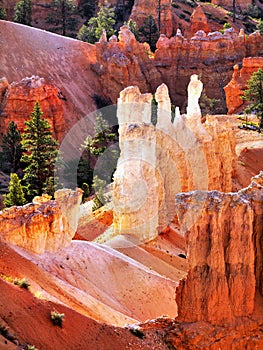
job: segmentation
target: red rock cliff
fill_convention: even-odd
[[[223,326],[235,321],[238,317],[248,317],[253,313],[256,289],[263,295],[262,281],[263,277],[262,257],[263,252],[262,245],[263,209],[263,173],[260,175],[252,179],[252,184],[247,188],[235,193],[222,193],[217,191],[203,192],[203,199],[198,192],[181,194],[177,195],[177,207],[179,220],[184,226],[187,213],[194,211],[196,206],[201,204],[202,208],[199,216],[193,224],[186,232],[186,237],[188,246],[187,253],[189,260],[189,269],[188,276],[180,282],[176,297],[178,305],[178,320],[186,322],[207,321],[211,323]]]
[[[19,82],[14,82],[10,86],[5,78],[0,81],[0,129],[2,133],[4,133],[10,121],[15,121],[19,129],[23,130],[25,126],[24,123],[28,119],[32,112],[36,101],[38,101],[43,112],[43,116],[48,119],[54,133],[56,139],[61,140],[65,132],[65,122],[62,104],[62,99],[63,97],[59,91],[55,86],[48,84],[41,78],[34,76],[30,78],[26,78]]]
[[[169,87],[172,103],[182,108],[186,108],[186,92],[190,77],[194,72],[202,77],[207,96],[221,99],[220,113],[225,112],[224,99],[225,101],[224,87],[231,79],[233,63],[240,63],[244,57],[257,53],[259,57],[263,52],[263,41],[260,35],[250,35],[247,39],[243,33],[238,34],[228,29],[224,35],[218,32],[207,34],[202,31],[189,40],[183,37],[179,31],[176,36],[169,39],[163,34],[157,42],[157,49],[153,59],[147,55],[148,47],[137,42],[127,27],[123,26],[120,32],[118,41],[114,37],[108,42],[104,40],[96,44],[97,62],[93,67],[102,82],[103,92],[115,103],[121,90],[130,85],[137,85],[142,92],[154,92],[159,84],[164,83]]]
[[[226,97],[226,101],[228,112],[228,114],[232,114],[237,113],[242,109],[243,109],[245,105],[245,101],[241,99],[244,91],[247,87],[247,82],[250,78],[252,74],[258,70],[258,69],[263,67],[263,57],[250,57],[248,58],[244,58],[242,62],[242,67],[240,71],[238,65],[234,65],[234,70],[231,81],[224,87]]]

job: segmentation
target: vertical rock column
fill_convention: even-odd
[[[122,91],[118,100],[117,117],[118,115],[121,154],[114,177],[114,219],[113,226],[116,234],[127,234],[132,235],[140,241],[147,241],[152,239],[157,236],[158,214],[158,173],[156,167],[156,137],[153,125],[151,123],[151,108],[152,94],[141,94],[137,87],[129,87]]]

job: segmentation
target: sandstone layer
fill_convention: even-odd
[[[114,37],[108,41],[102,40],[96,46],[96,57],[97,63],[92,67],[102,81],[103,91],[114,103],[117,99],[120,91],[126,87],[132,85],[138,86],[142,92],[154,92],[159,85],[164,82],[169,87],[172,103],[186,109],[186,92],[190,77],[193,73],[201,75],[206,93],[209,97],[220,99],[220,113],[225,111],[224,101],[225,97],[223,88],[231,79],[233,63],[240,63],[245,56],[259,56],[263,54],[263,41],[260,33],[250,34],[247,39],[242,30],[239,34],[232,30],[227,30],[224,35],[218,32],[207,34],[203,31],[198,31],[194,37],[187,39],[178,30],[176,35],[170,38],[162,34],[157,43],[157,50],[152,58],[147,55],[149,48],[143,44],[137,42],[127,27],[123,26],[120,31],[119,41]]]
[[[55,193],[55,200],[50,200],[45,197],[40,197],[35,200],[35,203],[31,203],[20,207],[14,206],[8,209],[3,210],[0,214],[1,236],[5,241],[27,249],[36,253],[41,254],[47,251],[54,252],[69,245],[77,229],[79,210],[82,194],[81,190],[74,191],[70,190],[60,190]]]
[[[261,243],[262,237],[263,213],[262,209],[263,195],[263,173],[252,179],[252,185],[236,193],[225,193],[214,191],[201,193],[197,192],[178,194],[176,198],[179,222],[183,228],[187,215],[195,210],[196,206],[203,206],[197,218],[185,232],[187,244],[187,255],[189,259],[189,269],[187,277],[181,281],[176,296],[179,311],[178,320],[186,322],[207,321],[213,324],[224,326],[228,324],[233,324],[243,317],[250,317],[254,310],[257,290],[263,296],[262,284],[263,276],[262,256],[263,252]]]
[[[24,130],[25,126],[24,122],[29,119],[35,104],[38,100],[41,109],[43,113],[43,117],[49,121],[55,137],[59,142],[63,138],[66,128],[62,102],[63,96],[59,90],[54,86],[46,83],[43,78],[37,76],[33,76],[29,78],[25,78],[19,82],[14,82],[10,85],[8,84],[6,79],[4,77],[0,82],[0,93],[2,97],[2,102],[0,99],[0,127],[1,133],[6,132],[9,121],[15,121],[20,131]]]
[[[203,85],[195,74],[191,79],[188,89],[188,100],[187,115],[180,115],[179,109],[172,122],[171,103],[167,86],[163,84],[157,89],[155,96],[157,103],[157,120],[155,128],[151,121],[151,94],[141,94],[138,87],[130,87],[123,90],[118,101],[117,115],[118,117],[121,153],[114,176],[114,188],[113,227],[116,234],[131,234],[138,238],[140,242],[151,240],[173,220],[175,212],[175,195],[180,192],[185,192],[198,189],[218,190],[228,192],[233,190],[233,179],[236,171],[237,163],[234,132],[228,122],[220,123],[215,116],[209,116],[204,124],[201,123],[201,111],[198,103],[202,90]]]
[[[258,69],[263,67],[263,57],[249,57],[243,59],[242,63],[242,67],[239,71],[239,66],[237,65],[234,66],[234,70],[231,81],[224,87],[226,98],[226,103],[228,111],[228,114],[232,114],[237,113],[244,108],[246,102],[240,98],[243,95],[244,91],[247,87],[247,82],[251,77],[254,72],[258,71]]]

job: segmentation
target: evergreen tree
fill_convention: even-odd
[[[2,146],[3,154],[2,158],[3,162],[3,170],[8,173],[12,172],[17,172],[18,168],[19,168],[21,155],[22,155],[21,136],[16,124],[12,120],[8,125],[7,134],[3,135],[2,142]]]
[[[106,30],[108,38],[115,34],[114,26],[115,24],[114,14],[114,10],[107,5],[108,6],[103,6],[99,5],[99,10],[96,17],[92,17],[88,22],[88,25],[83,25],[80,29],[77,36],[78,39],[84,41],[88,42],[93,44],[98,41],[101,37],[104,29]]]
[[[21,0],[16,3],[15,8],[14,20],[15,22],[30,26],[31,26],[32,18],[32,4],[31,0]]]
[[[248,101],[250,102],[249,106],[245,109],[245,113],[250,113],[255,112],[259,120],[259,124],[260,128],[263,128],[263,70],[259,67],[258,71],[254,72],[249,80],[248,79],[247,86],[248,87],[244,92],[243,99]]]
[[[77,11],[76,7],[73,3],[72,0],[52,0],[50,5],[51,9],[51,13],[50,14],[47,18],[47,22],[54,25],[54,27],[50,30],[52,31],[61,34],[65,36],[70,32],[74,31],[76,29],[78,22],[76,18]]]
[[[261,19],[259,19],[259,21],[257,25],[257,30],[259,30],[262,36],[263,34],[263,20]]]
[[[26,127],[25,132],[22,136],[22,146],[24,151],[21,159],[26,165],[24,172],[24,176],[23,180],[26,185],[26,196],[31,200],[34,196],[41,195],[46,188],[48,194],[53,195],[54,187],[50,184],[54,182],[54,169],[56,160],[58,155],[57,144],[56,140],[52,136],[51,127],[48,121],[42,117],[43,113],[38,102],[36,102],[32,113],[28,121],[25,122]]]
[[[4,196],[4,203],[5,207],[10,207],[16,205],[16,206],[20,206],[26,203],[26,201],[20,179],[16,173],[11,173],[10,176],[9,189],[9,193],[5,195]]]
[[[155,51],[157,42],[159,37],[159,32],[155,21],[153,17],[151,15],[146,18],[145,23],[142,27],[139,28],[139,33],[142,41],[144,40],[149,44],[152,51]]]
[[[6,11],[1,5],[0,7],[0,20],[5,20],[7,17]]]
[[[140,38],[139,31],[137,28],[137,23],[131,19],[129,19],[129,22],[128,20],[127,25],[132,33],[133,33],[137,41],[139,41]]]
[[[85,17],[88,20],[95,15],[96,10],[97,2],[96,0],[83,0],[80,2],[80,6]]]

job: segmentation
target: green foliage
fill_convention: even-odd
[[[245,113],[255,113],[259,120],[259,124],[260,128],[263,128],[263,70],[259,67],[258,71],[254,72],[251,77],[248,81],[247,84],[247,88],[244,92],[242,99],[243,99],[250,102],[249,106],[245,109]]]
[[[6,10],[2,7],[0,7],[0,20],[5,20],[7,17]]]
[[[47,22],[55,26],[50,31],[61,34],[65,36],[75,30],[78,24],[77,17],[76,19],[77,9],[75,5],[74,5],[72,0],[52,0],[50,5],[51,9],[51,13],[49,15],[46,19]]]
[[[93,17],[88,21],[88,25],[83,25],[80,29],[77,36],[78,39],[84,41],[94,44],[96,42],[101,38],[104,28],[108,38],[115,34],[114,24],[115,26],[114,10],[107,5],[105,6],[99,5],[99,10],[97,16]]]
[[[33,345],[31,345],[27,344],[27,350],[39,350]]]
[[[14,21],[25,25],[31,26],[32,18],[32,4],[31,0],[21,0],[17,2],[15,6]]]
[[[27,290],[29,289],[30,283],[24,278],[22,279],[16,279],[14,280],[14,284],[20,286],[18,287],[23,288]]]
[[[46,188],[48,194],[53,195],[54,187],[50,190],[50,184],[54,178],[54,172],[55,164],[58,155],[57,144],[56,140],[52,136],[51,127],[48,121],[42,117],[43,113],[38,102],[36,102],[32,113],[28,121],[25,122],[25,131],[22,135],[22,140],[23,154],[21,160],[23,162],[27,165],[24,171],[24,176],[23,180],[26,185],[26,193],[29,200],[31,200],[34,196],[41,195]]]
[[[104,190],[106,185],[106,181],[101,179],[96,175],[95,175],[93,179],[93,183],[92,186],[96,194],[93,200],[92,212],[98,209],[104,205],[106,201],[106,199],[104,195]]]
[[[84,203],[85,201],[88,197],[90,193],[90,188],[88,184],[84,182],[81,187],[82,191],[83,189],[82,202]]]
[[[151,102],[151,123],[154,125],[158,124],[157,123],[157,116],[158,104],[155,98],[155,95],[153,95],[153,98]]]
[[[263,34],[263,20],[261,19],[260,19],[257,25],[257,30],[259,30],[262,36]]]
[[[139,36],[139,30],[137,28],[137,23],[131,19],[129,19],[129,20],[126,24],[129,28],[130,30],[134,35],[137,41],[139,41],[140,37]]]
[[[52,311],[50,315],[51,320],[53,324],[58,326],[61,327],[62,327],[65,316],[63,313],[59,313],[56,311]]]
[[[151,15],[146,18],[145,23],[142,27],[139,28],[139,34],[141,41],[145,40],[149,45],[152,51],[155,51],[156,47],[156,44],[159,38],[159,32],[155,21],[153,17]]]
[[[200,106],[202,113],[202,115],[211,114],[209,115],[215,114],[215,110],[219,103],[220,103],[220,99],[210,98],[206,95],[206,93],[204,89],[203,91],[200,98]]]
[[[20,179],[16,173],[11,173],[10,176],[9,189],[9,193],[5,195],[4,196],[4,203],[5,207],[18,206],[25,205],[26,201],[21,183]]]
[[[97,0],[84,0],[86,1],[82,1],[82,10],[85,17],[88,20],[95,15],[97,3]]]
[[[7,131],[5,135],[3,135],[2,142],[2,149],[3,153],[2,157],[3,165],[3,170],[7,172],[8,173],[12,172],[16,172],[19,168],[21,155],[22,155],[21,136],[16,124],[12,121],[8,124],[8,128]]]

